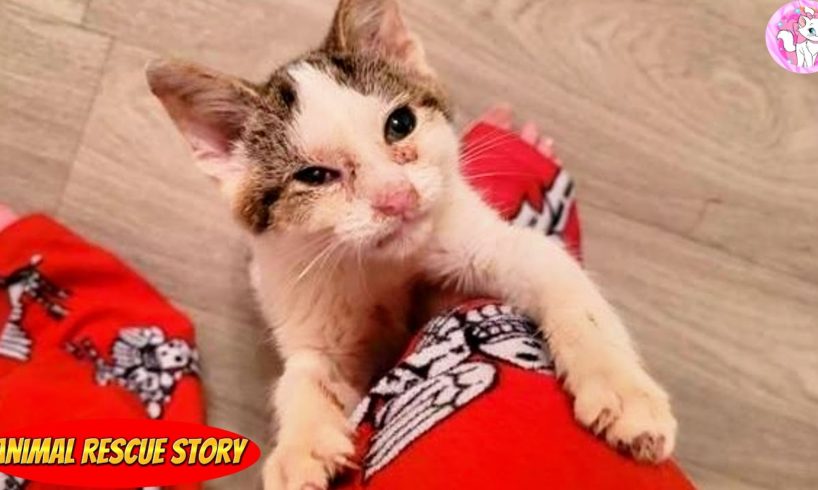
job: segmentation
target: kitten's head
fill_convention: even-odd
[[[818,42],[818,18],[813,18],[803,15],[799,18],[798,25],[798,32],[806,39],[814,42]]]
[[[329,33],[321,47],[277,69],[265,83],[258,85],[183,62],[165,61],[150,64],[147,76],[151,87],[190,144],[199,166],[219,183],[240,221],[253,232],[310,236],[325,235],[338,244],[389,256],[409,253],[425,241],[431,229],[429,216],[439,201],[448,176],[454,172],[458,148],[445,95],[427,63],[417,38],[406,29],[395,0],[341,0]]]

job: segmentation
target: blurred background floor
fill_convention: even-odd
[[[681,425],[678,459],[702,489],[818,489],[818,100],[818,75],[796,76],[777,67],[765,51],[764,27],[780,0],[608,0],[468,0],[457,2],[404,0],[404,12],[425,42],[432,61],[453,90],[462,123],[495,101],[506,100],[557,140],[557,150],[578,181],[589,266],[628,321],[653,373],[671,390]],[[216,192],[191,164],[185,146],[146,87],[142,70],[147,60],[162,54],[185,57],[258,81],[273,67],[319,41],[328,25],[335,0],[0,0],[0,199],[23,211],[44,210],[125,258],[196,321],[203,356],[210,422],[265,442],[271,438],[265,391],[279,368],[255,308],[245,272],[246,251]],[[255,488],[257,475],[252,471],[209,484],[213,488]]]

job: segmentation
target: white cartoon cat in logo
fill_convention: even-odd
[[[803,13],[795,24],[791,26],[786,26],[778,33],[777,38],[783,42],[784,48],[787,52],[795,52],[797,59],[797,66],[804,68],[812,68],[815,64],[818,54],[818,19],[815,18],[815,11],[810,7],[803,7]]]

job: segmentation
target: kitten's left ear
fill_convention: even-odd
[[[809,20],[809,18],[807,17],[802,15],[799,19],[799,26],[803,28],[804,26],[805,28],[807,24]]]
[[[249,82],[189,63],[176,60],[158,60],[149,64],[146,70],[147,79],[153,94],[157,96],[176,125],[190,145],[199,166],[205,173],[223,183],[245,170],[233,153],[243,129],[259,98],[257,91]]]
[[[417,36],[408,29],[402,17],[397,0],[340,0],[328,35],[322,49],[333,52],[347,52],[351,51],[370,52],[386,58],[416,72],[426,75],[434,75],[433,71],[427,63],[423,47]]]

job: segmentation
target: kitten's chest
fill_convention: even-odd
[[[328,318],[333,318],[320,333],[320,341],[344,378],[353,385],[363,390],[396,363],[410,340],[408,315],[410,308],[410,288],[407,283],[399,287],[382,289],[376,292],[372,291],[345,291],[342,295],[328,311]]]
[[[297,351],[306,349],[320,351],[335,360],[335,364],[349,381],[366,386],[374,375],[389,367],[401,354],[409,339],[408,315],[411,297],[412,271],[407,268],[395,267],[389,270],[373,270],[366,276],[361,276],[358,270],[340,271],[330,277],[294,288],[281,288],[287,282],[279,280],[273,269],[259,282],[259,297],[268,314],[279,349],[285,358]]]
[[[325,338],[331,345],[339,347],[335,353],[340,365],[347,366],[349,377],[354,378],[364,386],[371,382],[371,378],[383,372],[391,366],[403,352],[409,340],[409,323],[410,297],[408,284],[407,287],[371,298],[365,297],[351,298],[345,307],[347,315],[327,332]]]

